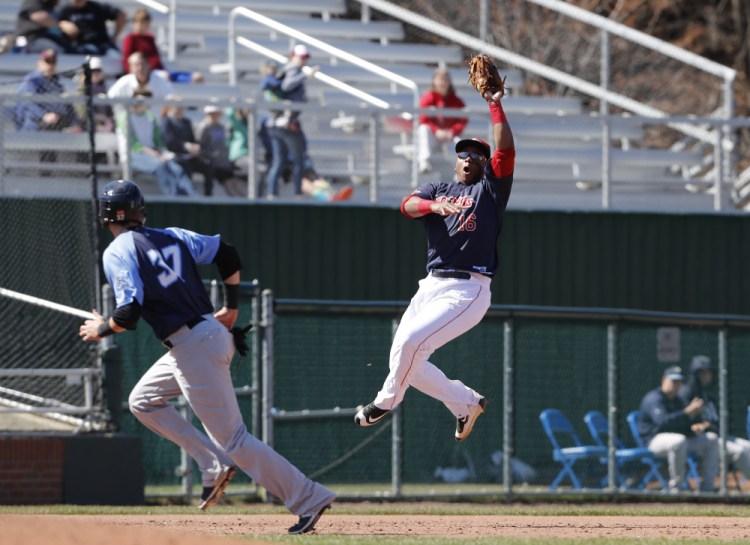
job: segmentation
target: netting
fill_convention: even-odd
[[[370,402],[385,378],[393,322],[399,314],[369,313],[360,307],[361,313],[326,311],[307,313],[297,310],[280,312],[276,321],[274,385],[275,415],[283,411],[319,411],[336,408],[343,414],[286,420],[275,418],[274,447],[308,474],[345,494],[360,496],[387,494],[397,487],[401,493],[421,495],[448,493],[501,492],[507,485],[503,474],[505,417],[510,419],[512,448],[509,469],[515,494],[570,490],[574,483],[563,471],[539,417],[547,409],[557,409],[568,419],[583,446],[597,444],[584,418],[594,410],[606,419],[615,410],[615,434],[627,448],[636,446],[626,416],[638,408],[645,393],[659,386],[664,368],[680,363],[688,374],[693,355],[708,355],[719,369],[718,326],[657,324],[605,319],[557,318],[540,310],[537,316],[511,320],[490,314],[475,328],[437,351],[430,359],[451,378],[458,378],[486,396],[490,403],[469,440],[459,444],[452,439],[455,421],[441,403],[410,389],[397,415],[391,415],[376,427],[356,428],[347,410]],[[731,328],[728,333],[728,434],[746,437],[746,417],[749,398],[741,386],[745,381],[749,332],[743,328]],[[577,461],[573,470],[582,490],[605,490],[608,475],[607,437],[604,433],[601,455]],[[637,460],[617,465],[617,486],[630,491],[661,490],[646,464]],[[511,413],[505,411],[504,385],[505,365],[511,366]],[[512,361],[505,360],[504,328],[511,323]],[[615,323],[615,362],[611,371],[608,357]],[[610,405],[610,381],[614,381],[614,405]],[[667,477],[666,463],[660,460],[661,472]],[[563,446],[573,446],[572,440],[560,439]]]
[[[123,365],[123,409],[121,427],[122,431],[139,437],[142,442],[143,462],[145,481],[149,486],[160,485],[176,485],[182,482],[182,465],[180,449],[173,443],[162,438],[146,428],[132,416],[126,407],[128,395],[142,375],[166,352],[166,348],[157,339],[148,325],[143,321],[135,331],[122,334],[116,338],[122,349]],[[235,388],[249,390],[253,384],[253,363],[251,355],[240,357],[236,355],[231,367],[232,380]],[[238,393],[238,403],[249,431],[253,426],[253,409],[252,396],[248,393]],[[238,324],[247,324],[252,318],[252,298],[244,294],[240,299]],[[193,483],[200,483],[200,475],[195,464],[186,469],[192,473]],[[247,338],[252,354],[257,348],[255,336],[252,331]],[[241,484],[250,481],[244,474],[238,474],[233,483]],[[194,416],[191,423],[200,428],[201,424]],[[182,409],[185,403],[180,400],[172,400]]]
[[[28,200],[8,198],[0,200],[0,213],[5,227],[0,231],[0,239],[5,255],[0,262],[0,287],[43,299],[87,312],[96,306],[96,275],[92,208],[90,203],[53,200],[32,202]],[[82,376],[73,373],[50,376],[39,374],[53,370],[76,370],[96,367],[96,346],[82,343],[77,335],[82,318],[40,306],[0,296],[0,312],[4,317],[0,329],[3,347],[0,363],[0,370],[37,370],[37,375],[0,377],[0,403],[19,403],[33,407],[58,407],[63,412],[72,407],[82,408],[86,392]],[[98,380],[92,382],[94,398],[101,404]]]

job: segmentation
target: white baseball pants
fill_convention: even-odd
[[[491,300],[490,286],[491,278],[472,272],[469,280],[435,277],[430,275],[419,281],[419,288],[402,318],[393,341],[390,354],[389,373],[382,388],[374,400],[375,405],[381,408],[391,410],[400,404],[407,389],[411,386],[424,393],[443,402],[456,418],[467,416],[470,406],[476,406],[482,396],[458,380],[451,380],[428,359],[434,351],[472,328],[481,321],[489,307]]]

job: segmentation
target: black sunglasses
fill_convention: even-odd
[[[484,155],[476,152],[461,151],[457,153],[457,156],[462,159],[466,159],[470,157],[474,160],[479,161],[485,161],[486,159]]]

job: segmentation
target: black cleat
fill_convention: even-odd
[[[371,426],[377,423],[391,411],[379,408],[372,403],[370,403],[357,412],[354,418],[356,424],[363,427]]]
[[[300,516],[297,523],[288,529],[288,534],[300,534],[307,533],[313,530],[315,525],[323,514],[325,510],[329,509],[332,505],[328,504],[312,515],[308,515]]]
[[[487,404],[486,398],[482,397],[479,401],[478,405],[471,406],[470,411],[468,415],[457,419],[456,424],[455,439],[458,441],[462,441],[469,436],[477,419],[484,411]]]
[[[201,500],[199,504],[199,509],[206,510],[219,500],[224,493],[229,483],[235,475],[237,471],[237,467],[233,465],[224,467],[219,477],[213,486],[208,487],[204,487],[201,496]]]

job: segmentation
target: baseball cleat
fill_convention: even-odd
[[[288,529],[288,534],[300,534],[307,533],[313,530],[315,525],[323,514],[325,510],[329,509],[332,505],[328,504],[312,515],[308,515],[300,516],[299,521],[294,525]]]
[[[458,441],[462,441],[469,436],[477,419],[484,411],[487,404],[486,398],[482,397],[479,401],[478,405],[470,406],[469,414],[463,417],[457,419],[456,424],[455,439]]]
[[[235,475],[237,471],[237,467],[233,465],[224,467],[219,477],[213,486],[207,486],[203,487],[199,509],[206,510],[218,501],[224,493],[229,483]]]
[[[377,423],[391,411],[382,409],[374,405],[374,403],[370,403],[359,410],[355,415],[354,420],[357,425],[364,427],[373,425]]]

